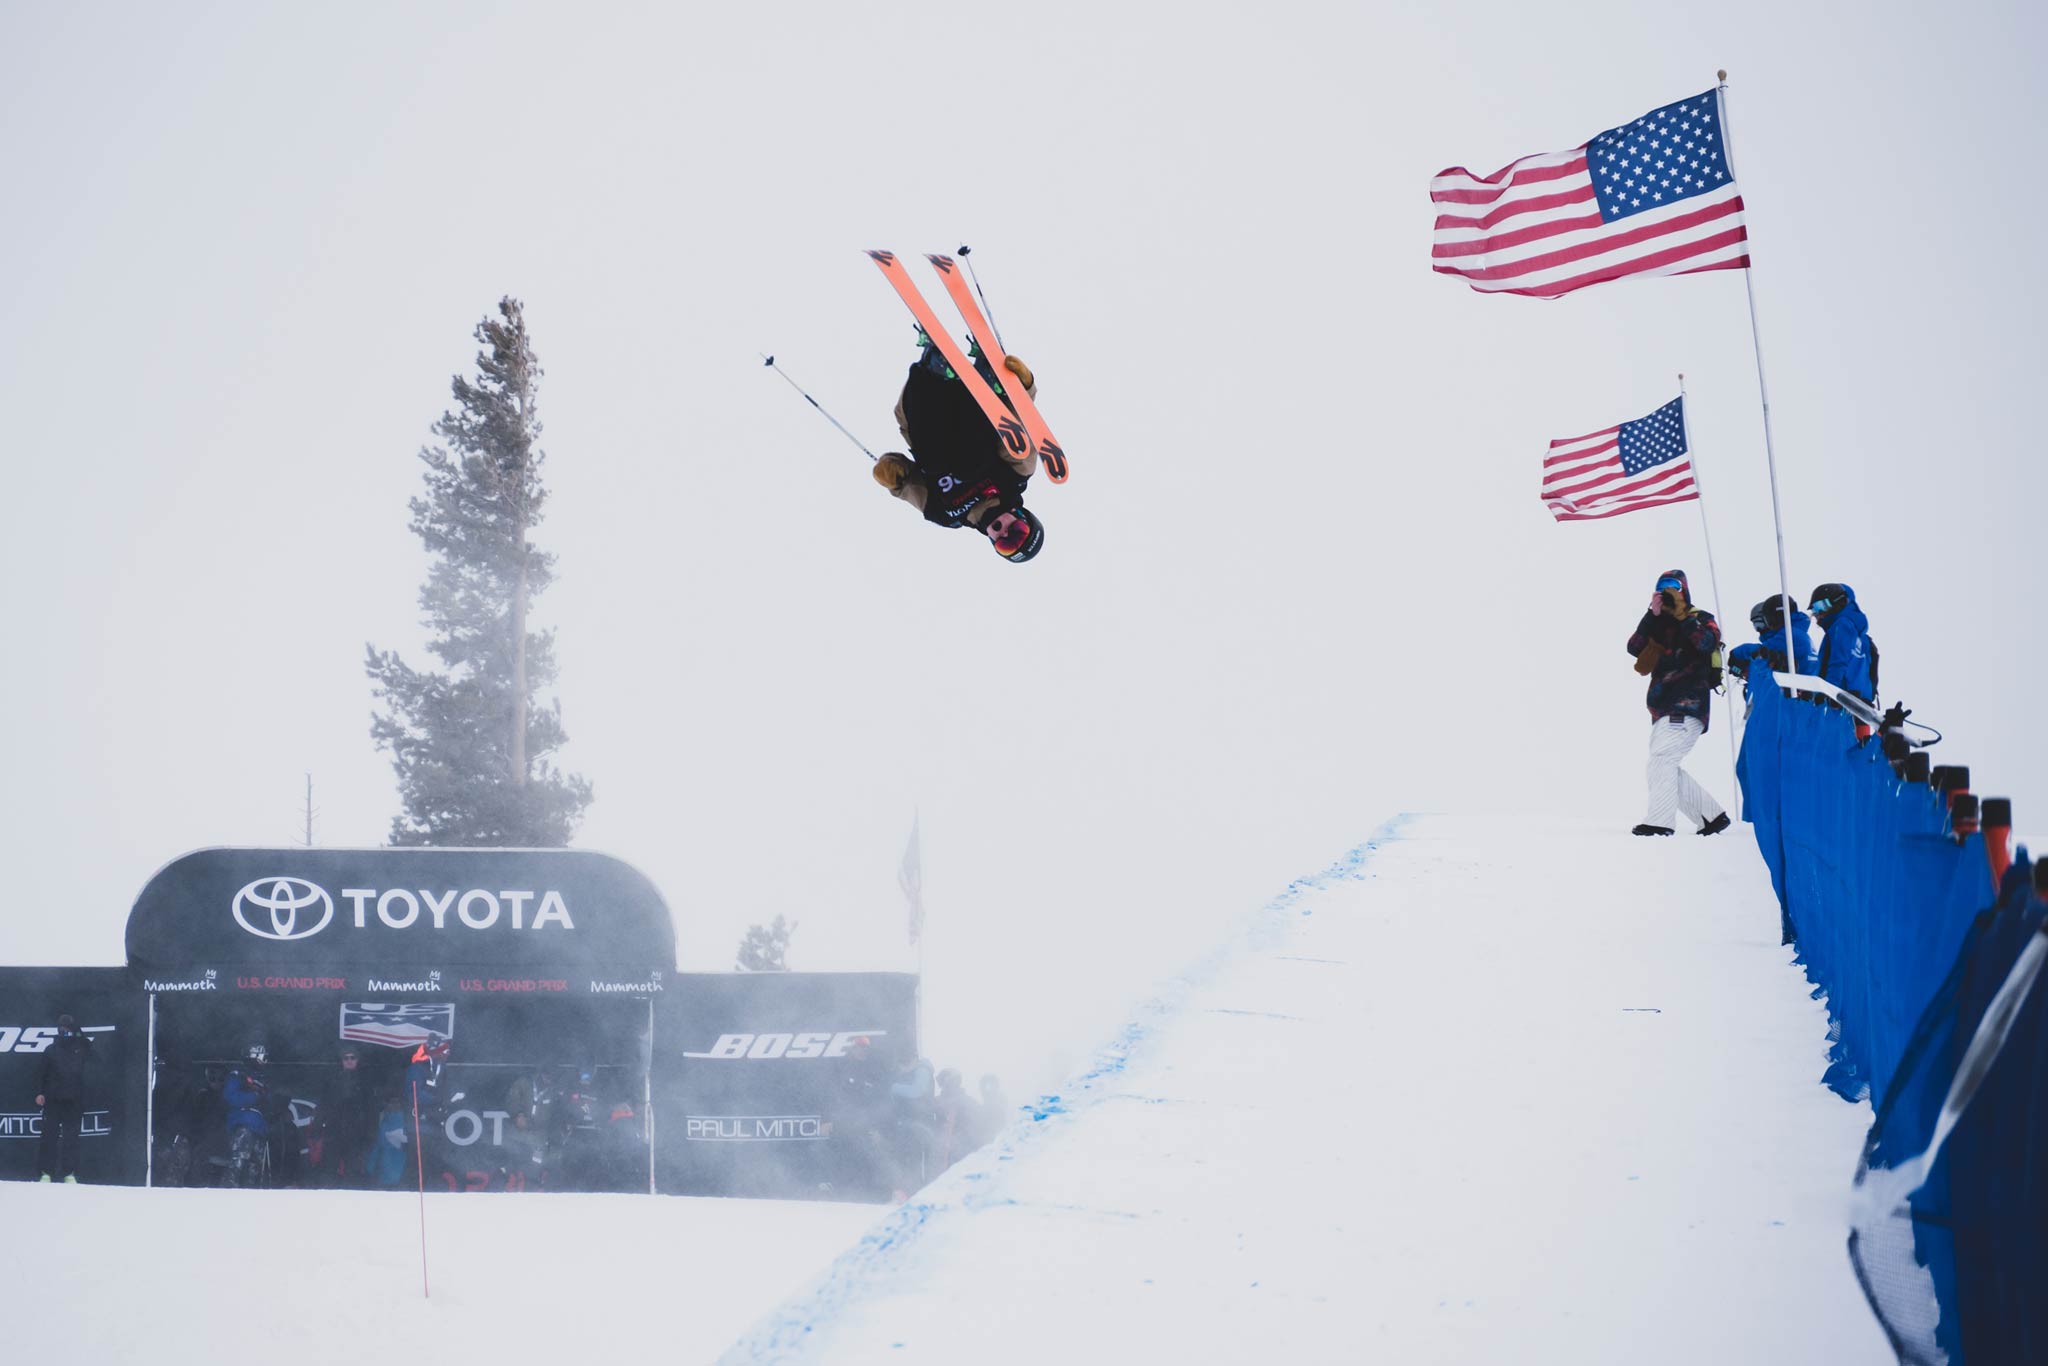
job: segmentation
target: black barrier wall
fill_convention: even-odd
[[[43,1116],[35,1101],[47,1052],[55,1040],[59,1015],[69,1014],[92,1045],[85,1071],[77,1176],[82,1183],[141,1185],[145,1178],[149,1001],[130,986],[126,973],[116,968],[0,968],[0,1179],[37,1180]]]
[[[175,859],[146,885],[127,922],[128,969],[0,969],[0,1178],[35,1179],[41,1116],[33,1102],[44,1050],[67,1012],[94,1037],[79,1180],[130,1184],[397,1187],[451,1191],[596,1191],[878,1200],[922,1184],[926,1136],[891,1089],[917,1055],[915,977],[903,974],[677,974],[670,912],[647,879],[618,860],[581,851],[207,849]],[[249,1145],[231,1162],[233,1130],[261,1117],[261,1172],[248,1180]]]
[[[782,1198],[880,1200],[922,1184],[920,1136],[910,1130],[889,1087],[918,1055],[915,976],[907,974],[684,974],[656,1003],[655,1103],[657,1184],[665,1192]]]

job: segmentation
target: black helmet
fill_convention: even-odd
[[[1830,617],[1846,605],[1849,599],[1849,590],[1845,585],[1838,583],[1824,583],[1814,589],[1808,604],[1809,609],[1821,617]]]
[[[1750,620],[1754,629],[1763,634],[1781,629],[1784,624],[1783,598],[1775,595],[1753,605],[1750,614]]]
[[[1000,555],[1014,563],[1023,563],[1033,558],[1042,547],[1044,536],[1042,523],[1026,508],[1020,504],[1014,507],[1003,509],[985,518],[980,528]],[[998,531],[997,527],[1006,517],[1012,519]]]

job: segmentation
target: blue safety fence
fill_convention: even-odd
[[[1758,685],[1738,764],[1745,809],[1779,896],[1785,937],[1828,1007],[1832,1055],[1824,1082],[1846,1099],[1883,1096],[1924,1007],[1951,968],[1973,917],[1993,899],[1989,866],[1979,836],[1952,838],[1942,798],[1924,783],[1903,783],[1874,740],[1858,744],[1851,717],[1830,705]]]
[[[2048,1140],[2048,974],[2039,970],[2048,945],[2040,943],[2048,908],[2030,889],[2032,870],[2024,854],[2006,876],[1997,905],[1975,917],[1951,971],[1929,1002],[1872,1125],[1858,1177],[1849,1249],[1867,1297],[1905,1366],[2035,1366],[2048,1361],[2048,1171],[2038,1157]]]
[[[1995,889],[1981,835],[1954,836],[1943,797],[1925,783],[1902,781],[1875,741],[1858,742],[1850,716],[1810,696],[1790,695],[1759,680],[1738,767],[1749,819],[1779,896],[1785,934],[1829,1013],[1831,1053],[1824,1082],[1848,1100],[1870,1097],[1877,1111],[1859,1172],[1849,1248],[1861,1285],[1905,1366],[2001,1366],[2048,1362],[2048,1166],[2039,1156],[2048,1146],[2048,910],[2035,890],[2025,850]]]

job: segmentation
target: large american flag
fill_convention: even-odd
[[[1749,264],[1741,201],[1726,154],[1718,93],[1711,90],[1600,134],[1573,151],[1528,156],[1483,179],[1460,167],[1444,170],[1431,183],[1431,199],[1438,207],[1432,255],[1434,271],[1464,277],[1474,290],[1553,298],[1593,284],[1629,277],[1746,268]]]
[[[1699,498],[1687,447],[1682,396],[1645,417],[1580,437],[1552,441],[1543,468],[1541,497],[1557,521],[1593,520]]]

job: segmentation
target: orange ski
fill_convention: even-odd
[[[1010,457],[1021,461],[1037,449],[1028,430],[994,393],[949,332],[941,325],[900,261],[891,251],[871,250],[866,253],[882,270],[924,331],[992,423]]]
[[[939,274],[948,293],[967,325],[970,336],[999,373],[1007,374],[1005,353],[961,275],[953,258],[942,254],[928,254],[926,258]],[[1007,385],[1005,391],[1036,445],[1048,477],[1055,483],[1065,483],[1068,476],[1068,463],[1063,450],[1052,434],[1025,385]]]

